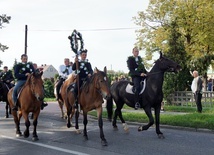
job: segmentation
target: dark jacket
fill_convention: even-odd
[[[25,64],[21,63],[17,63],[19,64],[15,65],[14,70],[14,75],[17,80],[27,80],[27,76],[24,75],[27,73],[31,73],[35,71],[34,67],[33,67],[32,63],[27,63]]]
[[[129,75],[132,77],[136,76],[140,76],[142,72],[143,73],[147,73],[147,72],[142,62],[142,59],[139,55],[138,57],[138,61],[136,61],[134,56],[130,56],[129,58],[128,56],[127,64],[129,71]]]
[[[203,85],[202,87],[203,82],[201,78],[199,76],[197,84],[197,88],[196,93],[201,93],[202,89]]]
[[[3,82],[8,83],[9,83],[14,80],[14,78],[11,70],[6,71],[8,72],[1,72],[0,74],[0,78]],[[8,81],[10,82],[7,82]]]
[[[90,74],[91,74],[92,76],[93,72],[90,62],[86,61],[87,62],[80,61],[79,63],[78,61],[79,67],[79,78],[82,80],[86,79],[89,73]],[[74,73],[78,73],[75,71],[77,70],[76,67],[76,61],[72,66],[72,70],[76,72]]]

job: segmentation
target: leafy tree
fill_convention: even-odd
[[[214,0],[203,0],[205,1],[197,0],[150,0],[150,4],[145,12],[142,11],[138,13],[138,16],[134,17],[135,23],[141,27],[141,29],[137,31],[137,41],[136,45],[141,48],[145,49],[146,55],[145,59],[150,60],[154,52],[161,50],[169,57],[176,61],[182,66],[183,70],[180,74],[172,77],[166,74],[166,82],[169,82],[164,84],[164,90],[170,92],[174,90],[183,90],[190,84],[187,82],[192,80],[188,70],[193,70],[195,69],[206,78],[206,73],[209,66],[213,62],[214,56],[214,28],[213,30],[214,22],[213,18],[214,16],[213,6],[214,4]]]
[[[150,4],[145,12],[142,11],[138,13],[138,16],[134,17],[135,23],[142,27],[137,33],[137,41],[136,45],[140,47],[145,49],[146,53],[146,57],[148,60],[151,59],[153,52],[161,49],[163,52],[168,52],[170,48],[170,44],[168,44],[170,33],[172,27],[172,23],[176,21],[177,27],[178,26],[176,31],[180,33],[181,37],[183,40],[184,50],[186,54],[190,59],[188,66],[190,70],[196,69],[205,76],[205,74],[209,66],[214,58],[214,28],[213,30],[214,22],[214,12],[213,10],[214,0],[156,0],[150,0]]]
[[[2,25],[5,23],[9,24],[9,22],[11,19],[11,17],[6,15],[7,14],[3,14],[1,15],[0,16],[0,28],[1,30],[4,26]],[[9,48],[5,45],[2,45],[0,42],[0,50],[4,52],[7,48],[8,49]]]

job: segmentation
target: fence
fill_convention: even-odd
[[[193,107],[196,106],[193,93],[190,91],[177,91],[167,97],[167,101],[168,99],[170,103],[174,105],[189,106]],[[207,107],[211,107],[214,106],[214,92],[208,91],[204,91],[202,97],[202,101],[201,99],[203,106]]]

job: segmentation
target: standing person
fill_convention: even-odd
[[[140,82],[146,78],[147,71],[146,70],[143,63],[142,59],[139,55],[139,51],[137,47],[134,47],[132,51],[133,55],[128,57],[127,63],[129,71],[129,75],[131,76],[132,80],[132,81],[134,84],[135,101],[135,109],[138,110],[136,109],[140,108],[139,98],[140,88],[141,90],[140,83]]]
[[[72,67],[72,68],[75,72],[75,73],[79,74],[79,88],[81,87],[84,81],[88,79],[88,77],[90,77],[93,73],[93,71],[90,63],[87,58],[87,50],[84,50],[80,52],[80,58],[82,59],[78,60],[79,59],[75,58],[75,62]],[[78,92],[78,83],[76,82],[74,89],[75,97],[77,96]],[[78,72],[76,66],[77,62],[79,66],[79,70]]]
[[[213,85],[211,77],[208,81],[208,91],[213,91],[212,88],[213,86],[211,85]]]
[[[198,75],[198,71],[194,70],[196,71],[193,71],[192,75],[194,78],[192,82],[191,88],[194,95],[194,97],[196,102],[197,108],[197,110],[200,114],[202,111],[202,106],[201,102],[202,96],[202,85],[203,81],[202,80]]]
[[[35,72],[39,73],[44,69],[42,68],[38,68],[38,65],[35,63],[33,63],[33,66],[35,70]],[[41,109],[41,110],[45,109],[43,108],[49,105],[43,101],[42,100]],[[44,86],[43,84],[43,88],[44,90]]]
[[[21,62],[14,66],[14,73],[15,77],[17,80],[16,84],[13,91],[13,96],[12,96],[14,104],[14,108],[13,106],[12,110],[17,111],[18,109],[17,103],[18,89],[24,85],[27,79],[28,75],[35,71],[34,67],[33,67],[32,63],[26,61],[28,61],[28,56],[26,54],[22,54],[21,57]]]
[[[14,78],[11,70],[10,69],[9,71],[7,66],[4,66],[3,70],[0,74],[0,79],[10,88],[11,88],[15,85],[10,82],[14,81]]]
[[[57,100],[59,99],[60,91],[60,89],[64,81],[67,79],[68,75],[72,73],[72,67],[70,65],[70,60],[67,58],[65,58],[64,61],[64,65],[60,65],[59,68],[58,72],[59,74],[59,80],[56,86],[56,90]]]

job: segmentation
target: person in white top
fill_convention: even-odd
[[[196,71],[193,71],[192,75],[194,78],[192,82],[191,89],[194,95],[195,101],[197,106],[197,110],[200,114],[202,111],[202,106],[201,102],[202,96],[202,85],[203,81],[202,80],[198,75],[198,71],[194,70]]]
[[[72,72],[72,66],[70,66],[70,60],[67,58],[65,58],[64,61],[64,65],[60,65],[59,68],[58,72],[59,76],[59,78],[58,82],[56,86],[57,100],[59,99],[60,93],[60,89],[63,83]]]

